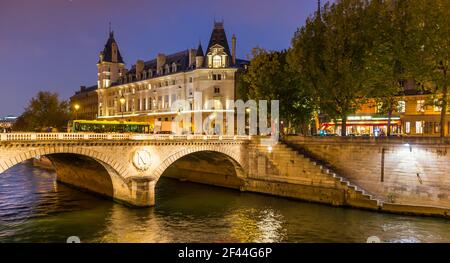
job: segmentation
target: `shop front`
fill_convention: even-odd
[[[377,115],[352,115],[347,117],[347,121],[346,134],[350,136],[383,136],[387,134],[387,129],[389,120],[389,116]],[[321,127],[320,134],[324,135],[335,134],[340,135],[342,127],[342,119],[338,119],[334,122],[322,123]],[[390,120],[391,130],[391,134],[401,134],[402,130],[401,121],[399,116],[391,116],[391,122]]]

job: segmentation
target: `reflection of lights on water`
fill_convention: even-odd
[[[260,221],[258,221],[257,225],[259,229],[261,234],[259,238],[256,242],[260,242],[264,243],[271,242],[281,242],[284,236],[282,222],[280,219],[282,218],[282,215],[278,214],[277,215],[273,209],[262,210],[262,217]]]
[[[283,241],[286,235],[286,229],[283,228],[283,216],[272,209],[266,209],[262,210],[256,209],[238,209],[228,221],[232,222],[231,230],[231,234],[241,242],[279,242]]]

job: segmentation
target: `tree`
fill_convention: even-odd
[[[409,12],[415,15],[408,21],[407,30],[410,34],[406,47],[410,55],[410,59],[408,62],[408,71],[411,76],[422,85],[427,87],[439,97],[437,104],[441,109],[440,120],[440,136],[445,137],[445,122],[448,106],[448,86],[450,82],[449,70],[450,44],[450,1],[446,0],[410,0],[407,7]]]
[[[387,135],[391,135],[391,118],[394,111],[398,111],[399,101],[404,90],[405,70],[409,56],[406,46],[409,36],[406,27],[406,22],[410,19],[413,14],[408,13],[406,1],[391,1],[393,2],[372,1],[367,8],[365,19],[367,27],[367,31],[372,38],[366,54],[366,66],[364,70],[368,73],[365,83],[372,92],[370,96],[374,98],[380,113],[384,113],[388,115]]]
[[[298,30],[293,39],[293,56],[291,60],[294,67],[301,76],[307,80],[310,89],[317,105],[323,113],[334,119],[340,117],[342,124],[342,136],[346,135],[347,116],[355,111],[360,107],[371,92],[371,88],[363,84],[366,79],[365,62],[365,56],[368,43],[367,38],[371,36],[364,30],[367,1],[358,0],[343,0],[332,4],[327,3],[323,9],[318,11],[314,17],[308,19],[303,27]]]
[[[248,98],[258,100],[280,100],[280,108],[279,110],[281,118],[287,123],[288,128],[288,132],[292,132],[295,127],[299,127],[301,133],[306,135],[308,131],[308,127],[310,122],[313,109],[309,97],[302,88],[300,80],[292,71],[287,62],[287,57],[288,51],[273,51],[269,52],[260,48],[256,48],[252,51],[253,56],[248,70],[243,77],[248,86]]]
[[[15,131],[44,131],[50,128],[56,128],[60,130],[64,130],[70,117],[70,109],[68,101],[60,101],[57,93],[54,93],[41,91],[34,97],[30,101],[24,112],[17,120],[13,128]]]

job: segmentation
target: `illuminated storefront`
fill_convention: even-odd
[[[389,118],[388,116],[380,115],[354,115],[348,116],[346,129],[348,135],[362,136],[363,135],[378,136],[387,134],[387,130]],[[330,122],[321,124],[321,134],[341,134],[342,124],[342,120],[337,118],[336,122]],[[391,134],[401,134],[401,123],[400,116],[391,116]]]

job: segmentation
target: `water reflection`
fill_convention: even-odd
[[[183,182],[162,178],[156,187],[156,206],[148,209],[134,209],[99,198],[55,183],[55,175],[51,172],[34,168],[27,165],[19,165],[0,175],[0,242],[64,242],[68,236],[79,236],[83,242],[365,242],[368,236],[378,236],[383,242],[450,242],[450,221],[442,219],[401,216],[338,208],[301,202]]]

